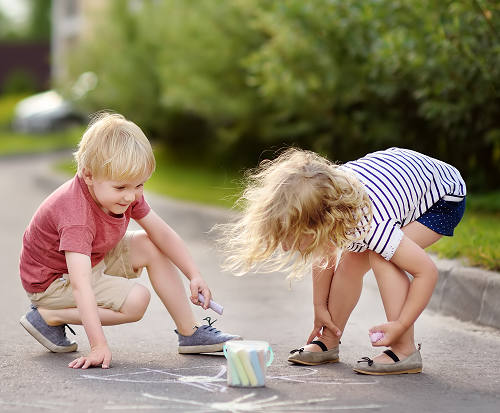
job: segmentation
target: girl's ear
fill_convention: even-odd
[[[84,180],[87,185],[92,185],[93,183],[93,177],[91,173],[84,168],[82,170],[82,175]]]

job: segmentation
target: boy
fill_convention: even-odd
[[[93,119],[83,136],[74,155],[77,165],[77,175],[58,189],[45,200],[34,215],[24,235],[20,261],[20,274],[23,286],[32,302],[31,311],[20,319],[22,326],[44,346],[54,352],[76,352],[77,344],[66,337],[65,328],[68,324],[80,324],[84,326],[91,348],[90,355],[76,359],[68,365],[72,368],[86,368],[99,365],[108,369],[112,357],[102,327],[141,320],[149,303],[150,293],[148,289],[129,279],[139,277],[145,266],[155,291],[174,320],[179,340],[179,353],[197,353],[221,351],[224,342],[242,337],[225,334],[212,327],[198,323],[192,312],[177,267],[190,280],[191,302],[206,309],[212,294],[180,237],[150,208],[143,195],[143,186],[155,170],[155,160],[149,141],[139,127],[118,114],[102,113]],[[131,217],[138,222],[144,231],[126,232]],[[205,305],[198,301],[198,292],[205,297]]]

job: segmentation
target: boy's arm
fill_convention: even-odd
[[[68,367],[85,369],[91,366],[96,366],[102,364],[102,368],[108,368],[111,360],[111,356],[102,327],[95,296],[91,286],[92,269],[91,264],[90,257],[79,253],[66,251],[65,253],[69,277],[73,292],[74,297],[79,313],[80,317],[90,343],[91,351],[87,357],[81,357],[71,362]]]
[[[152,210],[145,217],[136,221],[146,232],[152,241],[173,263],[190,281],[191,299],[193,303],[201,306],[206,310],[209,305],[209,300],[212,299],[210,291],[200,272],[190,254],[181,237],[169,226]],[[205,297],[205,305],[198,301],[198,291]]]

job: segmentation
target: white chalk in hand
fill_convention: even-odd
[[[378,341],[383,338],[383,333],[381,332],[373,332],[375,333],[370,333],[370,339],[372,343],[374,343]]]
[[[209,308],[221,315],[223,314],[223,310],[224,308],[215,302],[211,300],[210,300],[209,304]],[[203,305],[205,302],[204,296],[200,293],[198,293],[198,299]]]

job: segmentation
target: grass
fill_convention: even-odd
[[[28,153],[36,153],[53,151],[63,149],[76,148],[79,139],[84,131],[85,127],[77,127],[77,128],[55,133],[38,135],[17,133],[5,130],[0,130],[0,156],[23,154]]]
[[[234,171],[229,171],[221,167],[217,169],[212,168],[208,168],[193,162],[188,163],[177,161],[167,154],[161,146],[155,145],[155,156],[157,160],[157,167],[152,177],[148,182],[146,187],[150,190],[176,198],[192,201],[205,204],[209,204],[228,208],[233,206],[239,192],[237,181],[242,178]]]
[[[496,271],[500,271],[500,212],[495,213],[472,209],[471,211],[466,211],[462,220],[455,230],[454,237],[443,237],[439,242],[428,248],[428,251],[436,253],[441,257],[448,258],[466,258],[466,265],[477,266],[486,269]]]

